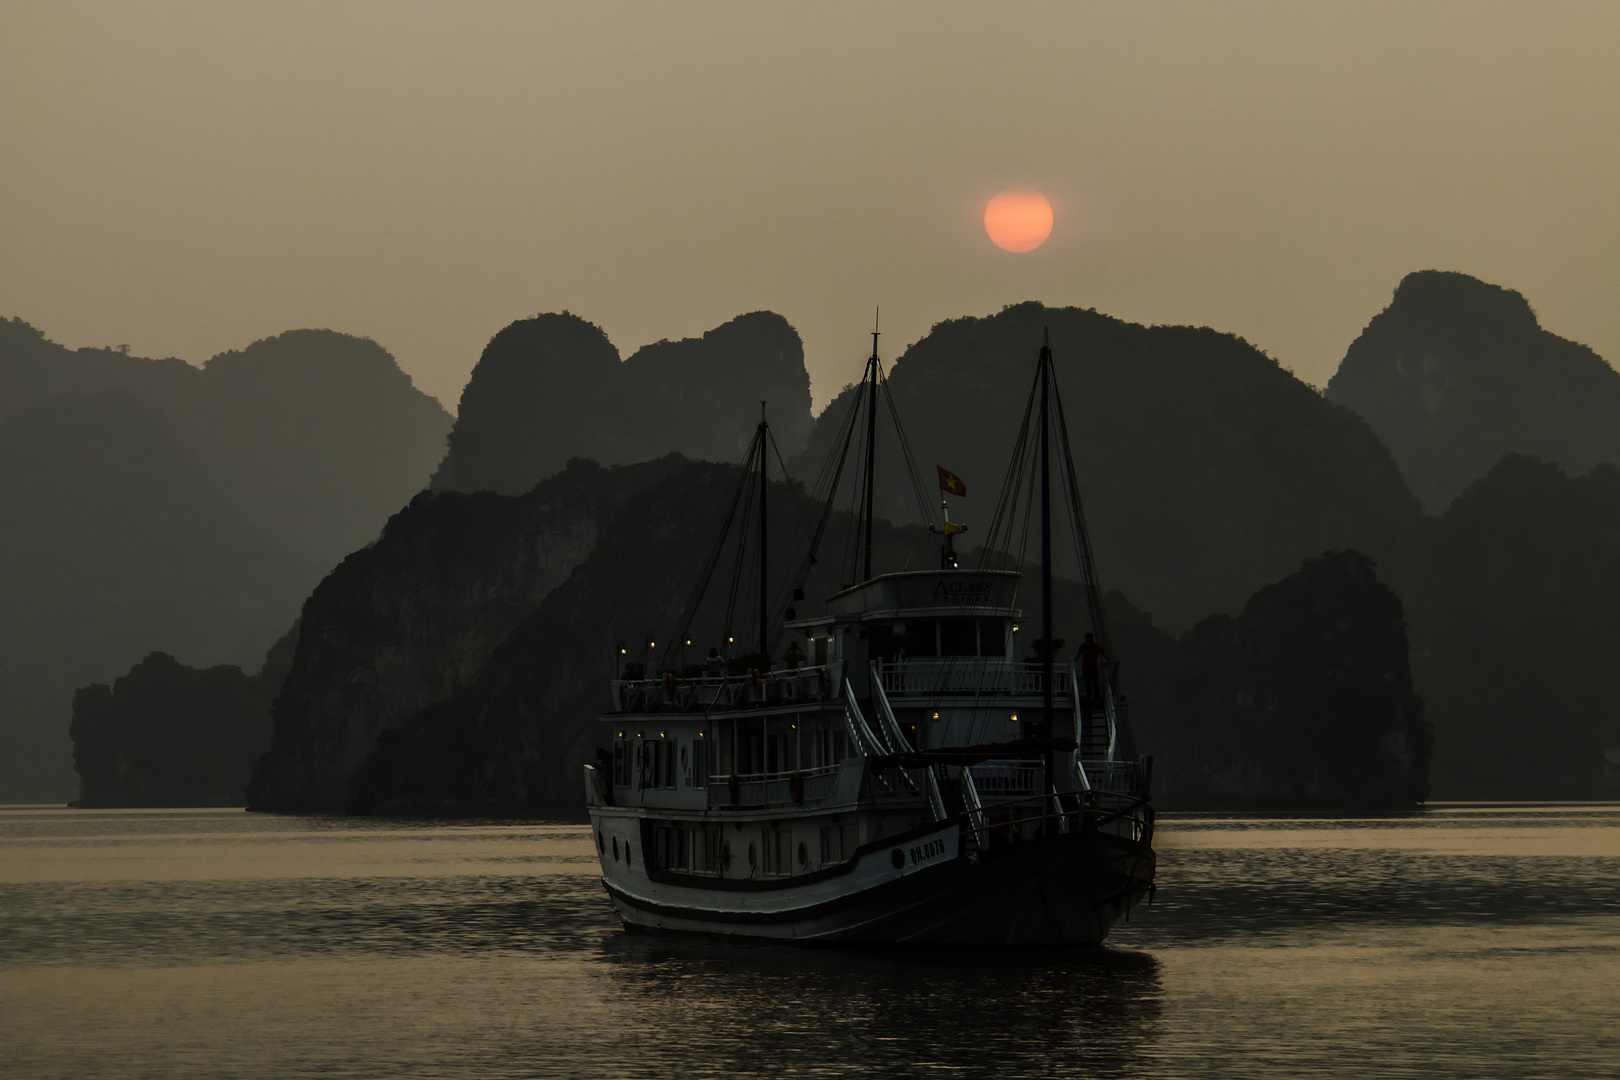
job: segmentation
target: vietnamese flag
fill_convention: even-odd
[[[965,497],[967,493],[964,482],[955,474],[936,464],[940,489],[947,493],[961,497]]]

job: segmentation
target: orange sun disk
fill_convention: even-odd
[[[1009,252],[1022,253],[1031,251],[1042,245],[1050,234],[1053,223],[1053,213],[1049,201],[1038,192],[1025,188],[1002,191],[990,200],[984,213],[984,225],[989,238],[999,247]]]

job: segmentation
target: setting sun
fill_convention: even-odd
[[[1040,247],[1049,236],[1053,225],[1053,211],[1047,199],[1038,192],[1024,187],[1001,192],[991,199],[985,210],[984,223],[988,236],[999,248],[1014,253],[1025,253]]]

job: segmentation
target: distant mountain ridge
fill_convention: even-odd
[[[1460,273],[1429,270],[1410,274],[1400,282],[1388,307],[1372,319],[1348,350],[1324,395],[1364,416],[1392,452],[1410,486],[1430,512],[1441,512],[1462,490],[1485,475],[1505,453],[1521,453],[1549,461],[1579,475],[1601,462],[1620,463],[1620,375],[1591,349],[1543,330],[1524,295]]]
[[[1244,340],[1206,328],[1140,326],[1087,309],[1047,307],[1033,302],[1010,306],[995,315],[943,321],[892,363],[890,387],[927,485],[935,462],[962,476],[970,493],[952,511],[982,530],[996,502],[1045,332],[1049,329],[1101,578],[1178,631],[1215,611],[1236,611],[1260,587],[1325,550],[1356,549],[1374,556],[1397,583],[1421,512],[1384,445],[1362,419],[1328,401]],[[892,521],[911,522],[918,516],[896,442],[881,416],[877,505]],[[794,466],[800,475],[815,475],[858,391],[849,387],[820,416],[806,452]]]
[[[373,342],[327,331],[293,331],[214,358],[200,370],[177,360],[149,360],[109,349],[66,350],[20,319],[0,320],[0,682],[0,801],[66,799],[73,789],[67,722],[74,687],[109,681],[154,649],[200,665],[252,663],[293,621],[300,601],[330,564],[373,539],[388,514],[424,486],[440,454],[450,418],[436,401],[416,391],[385,350]]]
[[[758,421],[760,401],[767,401],[774,434],[785,455],[800,450],[811,426],[809,378],[798,333],[778,314],[760,311],[739,316],[697,338],[650,344],[623,361],[601,328],[567,312],[543,314],[510,324],[490,340],[465,387],[446,455],[433,478],[433,489],[520,494],[561,470],[569,459],[582,456],[606,465],[628,464],[676,453],[699,460],[734,461],[743,453]]]

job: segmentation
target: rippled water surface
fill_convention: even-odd
[[[0,1073],[8,1077],[398,1077],[926,1075],[1124,1077],[1620,1077],[1620,805],[1448,805],[1410,816],[1359,820],[1163,814],[1158,895],[1099,950],[1026,952],[850,952],[625,937],[603,896],[585,827],[539,823],[444,825],[261,816],[229,811],[78,811],[55,808],[0,808]]]

